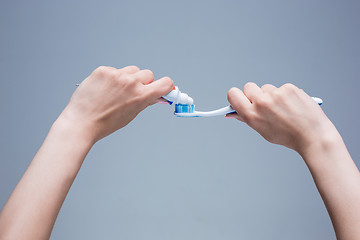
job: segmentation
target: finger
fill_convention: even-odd
[[[246,119],[243,117],[252,109],[252,105],[250,101],[240,89],[233,87],[228,92],[227,97],[230,104],[237,113],[242,120]]]
[[[260,88],[254,83],[252,82],[248,82],[244,87],[244,93],[246,97],[251,101],[249,102],[254,102],[254,100],[262,94],[262,92]]]
[[[159,104],[170,105],[170,102],[166,100],[165,99],[160,97],[160,98],[155,99],[150,102],[150,106],[151,105],[158,103]]]
[[[161,97],[157,99],[156,98],[155,103],[156,103],[168,105],[170,105],[170,102]]]
[[[126,66],[126,67],[119,69],[121,73],[129,74],[133,74],[140,71],[140,68],[136,66]]]
[[[153,82],[149,84],[144,86],[145,87],[146,87],[148,94],[149,97],[155,99],[159,98],[167,94],[173,90],[174,86],[174,84],[171,78],[167,77],[164,77],[160,79]]]
[[[269,93],[276,89],[276,87],[274,85],[270,84],[266,84],[262,86],[261,89],[264,93]]]
[[[239,121],[245,122],[245,121],[239,114],[235,113],[229,113],[231,114],[227,114],[226,113],[225,118],[234,119],[241,120]]]
[[[149,84],[154,81],[154,76],[153,72],[147,69],[136,72],[136,73],[133,74],[133,77],[138,81],[139,81],[145,85]]]

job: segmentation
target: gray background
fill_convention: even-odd
[[[294,83],[312,95],[322,97],[325,101],[323,109],[339,130],[358,166],[360,157],[358,142],[360,116],[359,112],[360,38],[360,3],[356,1],[277,0],[273,1],[142,1],[0,1],[0,103],[1,109],[0,122],[0,208],[4,204],[44,139],[52,123],[63,109],[75,88],[75,83],[81,82],[98,65],[120,66],[133,65],[153,70],[157,78],[169,75],[180,88],[195,98],[198,110],[210,110],[227,105],[226,91],[233,86],[241,87],[249,80],[261,85],[270,82],[278,87],[287,82]],[[173,116],[171,106],[155,105],[141,113],[130,125],[96,144],[89,154],[62,208],[53,231],[52,239],[293,239],[335,239],[329,218],[305,164],[296,153],[283,147],[268,143],[243,123],[222,117],[203,119],[179,119]]]

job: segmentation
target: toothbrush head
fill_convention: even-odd
[[[174,114],[181,117],[187,117],[186,114],[189,113],[194,113],[195,109],[195,105],[191,104],[192,105],[184,104],[175,104],[175,112]],[[185,115],[182,115],[180,114],[184,114],[185,112]]]
[[[235,110],[230,106],[225,107],[220,109],[215,110],[206,112],[200,111],[195,111],[195,105],[181,104],[175,104],[175,110],[174,114],[178,117],[184,117],[188,118],[199,117],[207,117],[225,115],[231,113],[235,113]]]

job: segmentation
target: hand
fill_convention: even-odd
[[[270,142],[288,147],[295,150],[301,154],[304,151],[310,146],[318,141],[322,141],[332,133],[337,134],[336,129],[315,101],[302,90],[291,84],[286,84],[279,88],[269,84],[264,85],[260,89],[255,83],[247,83],[244,87],[244,92],[237,88],[230,89],[228,93],[228,101],[237,113],[229,114],[226,117],[232,117],[246,123]]]
[[[154,74],[149,70],[141,70],[135,66],[130,66],[119,69],[101,66],[97,68],[92,74],[85,79],[75,91],[68,104],[59,118],[84,129],[88,136],[95,142],[117,130],[125,126],[138,115],[137,114],[148,106],[153,104],[162,96],[170,92],[174,86],[173,81],[168,77],[162,78],[154,82]]]

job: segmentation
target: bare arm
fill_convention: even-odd
[[[117,69],[109,67],[101,67],[97,69],[86,79],[82,83],[74,93],[69,103],[52,127],[46,139],[0,213],[0,239],[48,239],[50,235],[58,213],[67,194],[87,154],[95,142],[128,124],[141,111],[148,106],[156,102],[158,98],[170,92],[173,86],[172,80],[166,77],[154,82],[154,77],[151,71],[147,70],[140,71],[137,67],[131,66],[121,69]]]
[[[255,83],[249,83],[244,86],[244,91],[233,87],[228,93],[228,101],[238,113],[227,115],[246,123],[270,142],[283,145],[295,150],[302,156],[310,171],[331,218],[337,238],[347,240],[360,239],[360,173],[347,150],[345,145],[339,133],[317,104],[302,90],[291,84],[286,84],[279,88],[268,84],[259,88]]]

